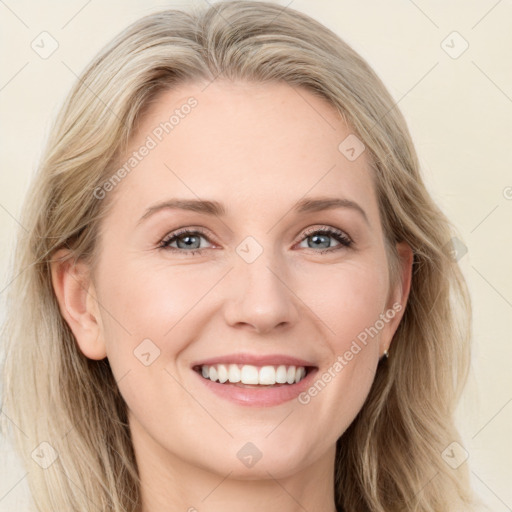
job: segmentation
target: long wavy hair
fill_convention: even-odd
[[[389,247],[400,241],[408,242],[414,253],[412,283],[407,308],[394,337],[389,360],[379,366],[373,386],[360,413],[336,444],[335,497],[337,508],[346,512],[384,512],[397,511],[438,512],[469,509],[473,500],[466,464],[455,470],[444,462],[442,452],[459,437],[454,422],[454,411],[467,377],[469,367],[471,304],[464,277],[449,248],[455,230],[431,198],[420,175],[419,163],[405,120],[380,79],[361,56],[329,29],[302,13],[267,2],[230,1],[191,11],[166,10],[145,16],[124,30],[95,57],[71,90],[52,127],[42,159],[23,208],[7,301],[7,315],[2,335],[6,347],[3,374],[3,431],[12,439],[29,472],[27,478],[38,511],[86,512],[96,508],[110,512],[141,511],[140,484],[125,407],[107,359],[96,361],[84,357],[61,314],[51,280],[50,261],[59,248],[70,248],[72,258],[93,262],[97,255],[100,223],[108,211],[109,201],[98,199],[94,191],[113,175],[118,161],[150,102],[160,93],[187,82],[227,79],[260,83],[285,82],[327,99],[366,147],[378,199],[383,230]],[[51,464],[45,469],[34,463],[37,453]],[[396,253],[390,259],[391,274],[396,279]]]

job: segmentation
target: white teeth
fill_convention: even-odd
[[[210,366],[209,369],[209,379],[215,382],[218,378],[218,374],[216,369],[215,366]]]
[[[230,364],[229,367],[228,379],[230,383],[236,383],[240,382],[241,378],[241,372],[239,367],[235,364]]]
[[[244,384],[259,384],[259,373],[257,367],[250,365],[244,365],[241,370],[241,382]]]
[[[219,382],[222,383],[226,382],[228,379],[228,373],[227,369],[225,365],[218,365],[217,371],[218,373]]]
[[[277,368],[276,373],[276,382],[281,384],[286,383],[287,379],[287,370],[285,366],[281,365]]]
[[[274,367],[272,366],[263,366],[259,371],[259,384],[264,385],[272,385],[276,383],[276,372]]]
[[[295,378],[295,383],[298,383],[305,375],[305,370],[303,367],[299,367],[298,369],[297,367]]]
[[[226,383],[237,383],[257,385],[265,385],[269,386],[277,384],[292,384],[300,382],[306,376],[306,371],[305,367],[286,366],[284,365],[274,366],[270,365],[259,367],[253,365],[221,364],[208,366],[204,364],[201,368],[201,373],[203,377],[214,382]]]

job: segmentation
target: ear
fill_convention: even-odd
[[[393,284],[389,294],[388,301],[384,315],[385,326],[382,332],[380,340],[380,354],[383,355],[385,351],[389,349],[391,342],[405,311],[410,290],[412,277],[413,252],[410,246],[405,242],[396,243],[396,250],[398,258],[398,277],[397,282]]]
[[[61,249],[55,253],[50,264],[51,266],[52,283],[58,301],[61,314],[71,329],[82,353],[88,358],[98,360],[106,357],[106,351],[101,328],[101,320],[95,289],[90,277],[90,268],[84,261],[75,261],[70,251],[66,249]]]

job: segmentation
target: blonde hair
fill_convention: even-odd
[[[98,199],[94,193],[112,174],[146,108],[159,92],[187,82],[226,79],[263,83],[283,82],[306,89],[330,102],[365,145],[377,191],[383,228],[390,249],[399,241],[406,241],[414,251],[412,286],[404,316],[394,336],[390,359],[379,367],[371,392],[358,416],[337,443],[335,476],[337,508],[346,512],[387,512],[392,511],[443,512],[472,504],[466,464],[454,470],[442,459],[442,451],[459,438],[454,422],[454,411],[468,372],[471,310],[468,290],[458,265],[447,249],[454,230],[429,195],[420,175],[418,160],[405,121],[384,85],[364,60],[332,31],[302,13],[267,2],[236,1],[219,3],[194,13],[168,9],[142,18],[123,31],[89,65],[71,91],[53,127],[39,169],[26,200],[18,242],[3,337],[6,343],[3,384],[4,410],[17,428],[2,414],[4,431],[9,431],[29,470],[28,479],[37,510],[89,511],[95,508],[111,512],[140,511],[140,485],[124,404],[107,360],[90,360],[81,353],[71,331],[61,315],[51,281],[50,262],[57,249],[68,247],[74,258],[93,262],[97,254],[100,224],[108,210],[109,201]],[[59,456],[46,470],[35,466],[30,454],[41,442],[48,442]],[[389,261],[396,279],[396,254]]]

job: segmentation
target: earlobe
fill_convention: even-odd
[[[74,335],[81,351],[88,358],[98,360],[107,357],[101,326],[101,320],[95,289],[90,277],[90,269],[84,261],[74,261],[72,255],[69,250],[63,249],[56,252],[52,259],[51,264],[52,283],[61,313]]]

